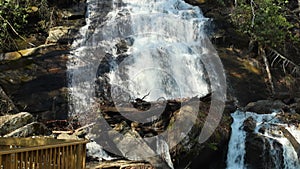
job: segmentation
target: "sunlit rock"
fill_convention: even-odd
[[[9,133],[27,124],[33,122],[31,121],[35,121],[34,120],[33,116],[30,113],[24,112],[13,115],[10,115],[0,116],[0,135],[4,135]]]
[[[51,133],[47,127],[43,124],[38,122],[33,122],[29,124],[28,124],[13,131],[3,136],[6,137],[25,137],[36,136],[43,135],[41,136],[49,135]]]

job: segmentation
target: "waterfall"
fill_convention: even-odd
[[[245,147],[245,143],[246,133],[243,129],[242,131],[241,128],[245,119],[245,114],[242,112],[235,112],[232,116],[234,120],[231,126],[232,130],[231,132],[232,132],[228,147],[227,165],[227,169],[244,169],[244,163]]]
[[[225,78],[221,63],[217,54],[206,35],[205,30],[208,19],[203,16],[201,10],[184,2],[183,0],[87,0],[87,8],[86,25],[80,31],[82,38],[73,43],[74,50],[67,63],[70,95],[69,112],[71,116],[76,116],[82,124],[94,122],[100,117],[98,103],[104,98],[111,98],[116,106],[119,101],[127,103],[133,99],[142,98],[148,101],[154,101],[162,99],[190,98],[196,96],[203,96],[211,92],[213,97],[219,100],[212,99],[212,104],[216,105],[211,108],[212,113],[207,117],[208,123],[204,123],[204,131],[198,139],[201,143],[209,137],[217,126],[223,109],[226,91]],[[163,150],[154,150],[156,154],[163,154],[168,164],[172,168],[171,160],[168,150],[170,145],[161,141],[156,145]],[[89,135],[96,138],[98,133],[93,133]],[[99,158],[105,153],[100,151]],[[93,146],[99,149],[98,145]],[[131,158],[135,159],[137,155]]]
[[[146,99],[154,101],[162,97],[166,99],[180,98],[185,97],[200,96],[208,93],[207,83],[204,78],[204,70],[201,60],[201,54],[206,51],[202,49],[198,53],[204,34],[203,27],[207,19],[203,17],[199,9],[191,6],[179,0],[166,0],[162,1],[144,0],[123,0],[122,2],[127,5],[110,14],[110,17],[113,18],[113,22],[106,25],[105,30],[109,30],[103,34],[112,37],[119,33],[118,38],[130,37],[134,39],[133,45],[129,46],[125,54],[128,55],[121,63],[117,65],[109,75],[110,83],[125,90],[132,98],[141,98],[148,93],[150,94]],[[118,91],[112,94],[113,98],[123,94]],[[114,53],[114,57],[118,57],[118,53]],[[126,17],[118,18],[119,14]]]
[[[147,94],[146,100],[156,100],[160,98],[171,99],[198,96],[203,96],[209,92],[209,88],[206,75],[201,56],[209,52],[204,29],[208,19],[203,16],[199,8],[187,4],[182,0],[163,0],[159,1],[147,0],[98,1],[92,0],[88,0],[87,25],[81,29],[82,39],[74,42],[73,47],[75,48],[68,64],[68,71],[71,103],[70,108],[70,112],[81,116],[83,112],[91,111],[95,95],[95,83],[98,67],[106,54],[110,54],[116,60],[125,55],[125,59],[120,63],[110,62],[111,71],[106,74],[109,78],[109,82],[112,87],[111,93],[113,100],[122,95],[130,95],[131,98],[141,98]],[[110,9],[103,18],[99,19],[99,13],[103,7],[109,8]],[[118,44],[125,41],[127,43],[126,50],[121,50],[117,48]]]
[[[264,151],[270,151],[271,158],[273,159],[274,165],[272,168],[281,169],[280,161],[278,156],[283,155],[283,163],[284,169],[296,169],[300,168],[300,163],[297,154],[289,140],[283,135],[279,128],[279,127],[283,127],[287,129],[297,140],[300,144],[300,131],[293,126],[289,126],[281,123],[276,117],[277,113],[267,114],[258,114],[250,112],[243,112],[239,110],[232,114],[234,120],[231,126],[232,132],[229,143],[228,147],[227,162],[227,169],[247,169],[247,165],[245,161],[246,148],[246,136],[247,132],[243,129],[245,120],[251,116],[256,122],[256,126],[254,132],[256,134],[265,137],[269,144],[270,148]],[[283,149],[282,154],[278,154],[279,151],[273,147],[275,141],[281,144]],[[263,128],[264,132],[261,131]]]

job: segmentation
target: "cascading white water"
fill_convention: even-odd
[[[94,0],[87,0],[88,8],[87,17],[86,21],[87,25],[81,29],[82,39],[75,41],[73,45],[74,49],[73,53],[67,66],[68,70],[70,97],[70,114],[73,116],[78,116],[83,124],[89,116],[93,110],[95,102],[95,84],[98,67],[107,52],[117,59],[120,54],[116,46],[122,40],[129,38],[133,40],[126,52],[122,53],[128,55],[120,64],[111,63],[112,69],[108,75],[110,84],[117,87],[130,94],[132,98],[141,98],[149,92],[149,96],[145,100],[156,100],[162,97],[166,99],[199,96],[207,94],[210,89],[206,80],[205,66],[203,66],[202,54],[211,59],[213,54],[211,47],[208,43],[204,31],[204,26],[208,19],[203,16],[199,8],[190,5],[181,0],[108,0],[104,1]],[[120,95],[112,90],[112,99]],[[109,10],[105,16],[99,13]],[[208,78],[218,78],[216,76]],[[220,83],[215,85],[220,87]]]
[[[231,133],[230,141],[228,146],[227,163],[227,169],[247,169],[244,159],[246,151],[245,149],[246,135],[246,131],[243,130],[243,124],[245,120],[249,117],[253,117],[256,121],[256,127],[254,132],[267,138],[270,138],[276,140],[282,144],[283,151],[284,165],[284,169],[296,169],[300,168],[300,162],[298,158],[297,154],[289,140],[285,138],[281,131],[278,128],[278,126],[282,126],[292,133],[300,144],[300,131],[293,126],[290,127],[286,125],[282,124],[277,120],[276,115],[278,113],[266,114],[259,114],[248,112],[236,111],[232,116],[234,120],[231,126],[232,130],[232,135]],[[260,133],[259,130],[262,127],[266,128],[264,133]],[[280,166],[275,164],[278,169],[281,169]],[[271,149],[268,151],[273,151],[271,143]],[[270,152],[275,156],[278,154]]]
[[[115,19],[121,14],[127,16],[108,25],[108,30],[120,29],[119,22],[124,23],[130,23],[130,32],[125,25],[123,32],[118,32],[124,37],[130,36],[134,39],[134,43],[128,50],[127,54],[129,55],[115,70],[110,73],[110,83],[124,89],[134,98],[141,98],[148,93],[151,94],[146,98],[149,100],[155,100],[161,97],[168,99],[172,98],[191,97],[197,95],[202,95],[208,92],[207,82],[203,79],[204,71],[201,62],[201,51],[195,51],[195,46],[201,47],[201,41],[204,35],[203,25],[207,19],[203,17],[199,9],[186,4],[180,0],[166,0],[162,1],[142,0],[122,0],[127,5],[110,14],[110,17]],[[129,76],[125,79],[123,78],[124,74]],[[118,93],[112,93],[112,95],[121,95]]]
[[[135,40],[126,53],[128,56],[121,64],[115,65],[114,70],[110,72],[109,76],[111,85],[120,87],[130,94],[132,98],[141,98],[148,93],[151,93],[146,99],[151,100],[155,100],[161,97],[168,99],[173,98],[200,96],[207,94],[209,89],[207,83],[204,78],[204,67],[201,61],[201,54],[207,52],[206,46],[204,40],[204,26],[207,19],[203,17],[200,9],[187,4],[182,0],[163,0],[159,1],[147,0],[133,0],[113,1],[113,10],[108,13],[106,20],[102,23],[92,23],[96,15],[97,17],[97,5],[100,2],[88,0],[89,8],[87,24],[82,30],[84,38],[80,41],[75,42],[73,46],[77,48],[74,52],[74,55],[68,65],[69,72],[72,103],[73,103],[71,112],[76,113],[88,111],[93,103],[95,83],[97,68],[105,53],[109,53],[116,57],[118,56],[116,46],[116,44],[122,39],[130,37]],[[95,27],[93,34],[87,37],[89,27]],[[112,92],[113,97],[121,94]],[[124,74],[129,77],[124,79]]]
[[[242,126],[245,119],[245,114],[242,112],[241,112],[238,111],[233,114],[232,115],[234,121],[233,122],[231,126],[231,128],[232,128],[230,141],[228,147],[227,165],[227,169],[244,169],[244,162],[245,148],[245,144],[246,132],[241,129]]]

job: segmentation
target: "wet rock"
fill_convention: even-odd
[[[255,130],[256,126],[256,121],[253,117],[249,117],[244,121],[243,125],[243,129],[247,132],[253,132]]]
[[[128,49],[128,48],[127,44],[125,40],[121,40],[120,42],[116,44],[117,52],[117,54],[125,53]]]
[[[263,114],[267,114],[272,113],[277,110],[286,109],[287,107],[288,106],[281,101],[279,100],[258,100],[260,101],[250,103],[245,107],[245,111],[256,112],[254,113]]]
[[[198,143],[199,135],[202,129],[209,111],[210,103],[201,102],[200,99],[193,98],[193,99],[166,100],[161,102],[150,102],[151,106],[150,110],[159,110],[162,114],[155,120],[144,124],[129,120],[121,116],[118,111],[121,111],[123,115],[127,113],[136,116],[143,114],[147,115],[151,113],[149,110],[143,111],[135,109],[130,103],[127,104],[131,106],[116,109],[115,107],[101,106],[101,112],[103,116],[113,129],[107,128],[101,122],[97,123],[92,130],[92,133],[97,132],[97,137],[93,139],[102,146],[106,150],[120,151],[126,157],[130,155],[134,157],[139,155],[143,157],[143,153],[154,151],[158,151],[154,147],[164,147],[162,146],[157,146],[157,143],[148,141],[145,143],[143,138],[159,136],[163,133],[169,133],[165,137],[171,145],[175,144],[176,146],[170,148],[170,155],[175,169],[176,168],[184,168],[188,166],[191,168],[199,168],[199,166],[206,168],[225,168],[225,161],[227,150],[227,146],[229,139],[231,119],[229,115],[224,115],[219,125],[212,136],[204,143]],[[182,136],[183,133],[175,132],[165,132],[175,128],[189,128],[188,132],[184,138]],[[152,165],[161,164],[161,161],[168,161],[166,157],[162,156],[159,158],[148,160]],[[118,131],[124,137],[111,141],[102,138],[114,138],[114,132]],[[136,153],[133,151],[139,147],[145,152]],[[118,145],[112,144],[113,142],[121,144]],[[181,138],[178,145],[178,138]],[[163,148],[158,148],[162,151]],[[104,132],[107,130],[108,134]],[[162,110],[159,109],[163,106]],[[135,140],[134,142],[130,140]]]
[[[26,125],[15,130],[8,134],[4,135],[4,137],[27,137],[41,135],[46,136],[44,135],[49,135],[51,133],[45,125],[41,123],[37,122],[33,122],[31,123]]]
[[[263,169],[284,168],[283,157],[283,150],[282,146],[278,141],[264,137],[260,135],[254,134],[249,134],[248,132],[246,139],[246,146],[245,163],[248,169]]]
[[[263,134],[265,133],[266,129],[264,126],[260,128],[259,129],[258,131]]]
[[[35,121],[34,120],[33,116],[30,113],[24,112],[13,115],[9,115],[1,116],[0,119],[0,135],[4,135],[9,133],[27,124],[33,122],[31,121]]]

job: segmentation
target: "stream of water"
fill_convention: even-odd
[[[111,71],[107,74],[111,87],[111,97],[116,101],[120,95],[130,95],[123,101],[128,101],[128,97],[133,98],[141,98],[148,94],[146,100],[185,98],[196,96],[203,96],[209,92],[209,88],[205,71],[202,61],[202,55],[208,53],[204,29],[208,19],[203,16],[199,8],[187,4],[181,0],[164,0],[160,1],[146,0],[98,1],[88,0],[88,11],[87,24],[81,31],[83,38],[73,44],[76,49],[72,58],[68,64],[72,104],[73,102],[71,113],[79,113],[88,110],[93,103],[95,94],[95,80],[100,62],[108,54],[117,60],[125,56],[121,63],[110,62]],[[105,17],[99,20],[99,12],[103,6],[110,6],[110,10]],[[122,42],[126,44],[126,50],[119,49],[117,45]]]
[[[230,141],[228,146],[227,163],[227,169],[248,169],[247,165],[245,161],[246,149],[246,137],[247,133],[243,128],[244,122],[247,118],[251,117],[256,120],[256,127],[254,131],[255,134],[265,137],[269,142],[270,148],[263,151],[270,151],[271,158],[273,159],[274,165],[272,168],[277,169],[300,169],[300,162],[297,154],[294,148],[288,139],[283,135],[281,131],[278,127],[281,126],[286,128],[300,144],[300,131],[293,126],[289,126],[281,123],[279,121],[276,117],[277,113],[267,114],[259,114],[248,112],[237,111],[232,114],[234,121],[231,126],[232,130]],[[274,148],[272,143],[275,141],[279,142],[282,146],[282,154],[279,154],[275,147]],[[282,163],[279,156],[283,155],[283,165]],[[265,168],[271,168],[271,166],[265,166]],[[264,132],[259,131],[263,128]],[[259,158],[264,158],[263,156]]]
[[[68,71],[70,95],[70,114],[79,118],[84,124],[90,116],[90,112],[95,112],[95,101],[97,85],[95,82],[105,76],[112,89],[104,94],[109,93],[115,102],[122,96],[121,101],[127,102],[131,99],[138,98],[142,98],[147,95],[144,100],[153,101],[160,99],[188,98],[205,95],[210,91],[214,91],[216,87],[209,86],[209,82],[212,82],[218,78],[216,70],[211,66],[207,66],[209,61],[203,60],[209,60],[214,58],[213,48],[206,37],[205,30],[208,19],[203,16],[201,10],[197,7],[192,6],[180,0],[87,0],[88,6],[86,20],[87,24],[80,31],[82,38],[74,42],[73,46],[75,50],[68,63]],[[110,61],[101,66],[106,56],[111,57]],[[165,143],[160,143],[162,150],[165,150]],[[218,82],[213,84],[224,89]],[[168,152],[164,152],[167,157],[169,157]],[[104,154],[101,150],[99,154]],[[168,163],[172,163],[169,158]],[[202,137],[206,139],[207,135]],[[109,67],[107,71],[105,67]]]

